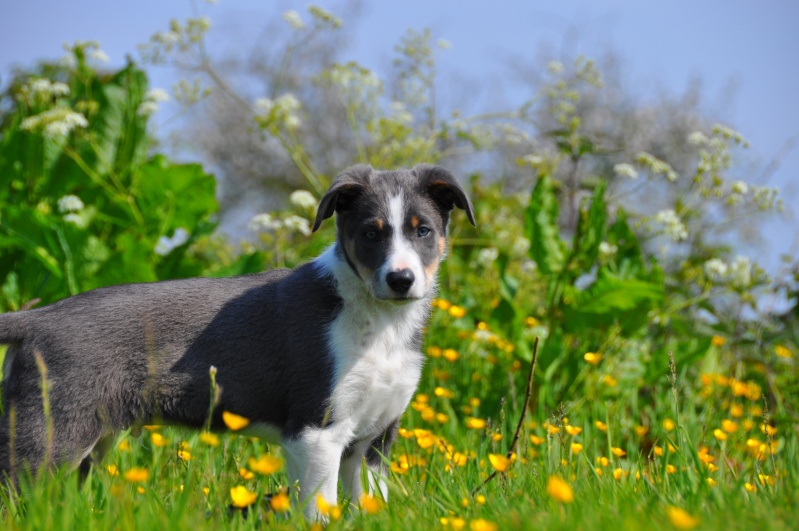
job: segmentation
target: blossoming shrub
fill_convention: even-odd
[[[100,73],[95,67],[96,43],[79,43],[69,50],[69,65],[40,71],[17,79],[4,98],[4,112],[0,120],[0,312],[18,308],[36,299],[45,304],[96,287],[119,283],[149,281],[202,274],[207,262],[204,256],[187,253],[190,244],[213,230],[211,216],[217,209],[214,178],[196,164],[174,164],[162,155],[150,155],[154,145],[148,131],[149,116],[166,95],[161,91],[148,91],[146,75],[133,64],[113,73]]]

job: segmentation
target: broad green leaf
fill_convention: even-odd
[[[564,268],[566,257],[565,245],[560,236],[558,224],[559,207],[552,180],[549,176],[540,176],[532,192],[530,203],[527,209],[525,219],[526,234],[531,244],[529,252],[530,256],[535,262],[542,273],[547,274],[560,272]]]

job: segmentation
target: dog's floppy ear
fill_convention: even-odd
[[[419,179],[422,187],[436,202],[444,207],[447,211],[452,210],[455,206],[464,210],[470,223],[476,226],[472,204],[463,188],[454,176],[447,170],[441,167],[428,164],[419,164],[412,169]]]
[[[373,170],[369,165],[360,164],[348,168],[337,176],[330,188],[322,198],[319,205],[315,221],[312,230],[316,231],[324,220],[330,217],[337,211],[345,209],[352,201],[356,197],[361,193],[367,183],[367,179]]]

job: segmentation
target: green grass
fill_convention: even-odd
[[[343,509],[343,516],[328,528],[401,529],[535,529],[609,529],[671,528],[681,523],[706,528],[755,529],[795,528],[799,517],[799,454],[795,424],[781,420],[775,423],[764,409],[760,388],[753,382],[720,375],[701,375],[695,368],[679,367],[650,386],[630,385],[618,368],[609,381],[606,367],[613,367],[614,351],[605,352],[599,364],[584,363],[576,380],[560,388],[546,387],[539,370],[528,414],[512,465],[473,494],[492,470],[488,454],[506,454],[520,416],[529,365],[514,358],[513,347],[484,329],[475,335],[474,319],[435,309],[425,348],[429,354],[420,389],[402,421],[403,430],[393,449],[389,504],[373,515]],[[198,433],[166,427],[135,437],[122,433],[114,448],[80,488],[75,473],[49,472],[22,486],[21,496],[3,499],[0,526],[7,529],[237,529],[310,527],[297,512],[276,515],[265,500],[256,502],[245,512],[231,508],[230,488],[241,484],[260,496],[286,485],[284,472],[244,478],[239,471],[248,467],[248,459],[281,452],[279,448],[232,434],[222,435],[216,448],[201,440]],[[574,501],[565,504],[547,492],[547,481],[554,475],[569,483]],[[124,475],[134,468],[145,468],[150,476],[142,482],[129,482]],[[684,510],[685,521],[673,520],[672,507]],[[765,418],[777,431],[761,429]],[[179,457],[182,443],[190,458]],[[544,405],[559,396],[556,407]]]

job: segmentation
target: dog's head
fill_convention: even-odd
[[[438,267],[446,249],[447,227],[451,210],[455,207],[464,209],[471,224],[475,224],[472,204],[463,189],[451,173],[441,167],[423,164],[410,170],[390,171],[377,171],[366,165],[353,166],[341,173],[321,200],[313,229],[317,229],[323,221],[336,213],[338,247],[349,265],[374,297],[381,300],[402,301],[418,300],[428,295],[434,286]]]

